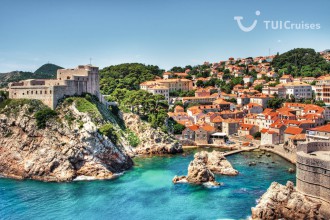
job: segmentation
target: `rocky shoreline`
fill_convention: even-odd
[[[132,149],[135,154],[142,155],[155,155],[174,154],[183,152],[182,146],[179,142],[173,135],[165,133],[159,129],[154,129],[148,124],[142,121],[139,116],[131,113],[124,113],[122,117],[125,123],[125,126],[132,131],[137,135],[140,141],[139,145]]]
[[[252,213],[252,219],[255,220],[263,219],[264,220],[287,219],[313,219],[315,220],[324,219],[320,212],[321,203],[319,203],[307,197],[301,193],[296,190],[292,182],[288,181],[286,185],[282,185],[274,181],[268,189],[267,192],[263,194],[258,203],[257,206],[251,209]]]
[[[132,159],[119,147],[114,144],[110,139],[100,133],[94,120],[89,114],[78,111],[73,104],[64,105],[57,109],[57,117],[49,118],[44,129],[38,128],[35,116],[38,107],[41,103],[32,101],[30,104],[24,102],[22,105],[6,107],[1,111],[0,118],[0,174],[5,177],[19,179],[31,179],[43,181],[49,181],[62,182],[71,181],[82,176],[88,179],[109,179],[114,177],[116,173],[120,173],[132,167],[133,163]],[[76,120],[67,121],[68,115]]]

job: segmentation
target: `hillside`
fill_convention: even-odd
[[[56,74],[57,70],[63,68],[54,64],[44,64],[34,72],[14,71],[7,73],[0,73],[0,88],[2,87],[6,87],[10,82],[14,82],[22,80],[31,79],[47,79],[56,78]]]
[[[141,63],[126,63],[124,64],[116,65],[103,68],[100,72],[100,87],[102,94],[109,95],[117,88],[121,88],[121,89],[125,88],[131,90],[135,90],[139,88],[139,84],[145,81],[154,79],[157,76],[161,77],[164,70],[158,68],[158,66],[139,64]]]
[[[34,74],[39,76],[41,75],[47,78],[55,78],[56,76],[57,71],[58,69],[62,69],[64,68],[57,65],[48,63],[46,64],[45,64],[38,68],[34,73]]]
[[[277,69],[281,72],[292,74],[294,76],[300,76],[307,77],[312,76],[317,77],[326,74],[330,72],[330,64],[326,62],[326,60],[318,53],[314,49],[302,48],[297,48],[284,53],[275,57],[272,63],[273,67]]]

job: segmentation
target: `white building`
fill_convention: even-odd
[[[282,85],[286,88],[286,95],[289,95],[289,98],[292,94],[295,98],[308,98],[308,99],[312,98],[312,89],[311,85],[308,84],[303,82],[290,82]]]

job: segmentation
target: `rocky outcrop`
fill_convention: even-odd
[[[7,177],[22,179],[33,179],[45,181],[71,181],[78,177],[78,179],[101,179],[112,178],[115,174],[130,168],[133,164],[132,160],[123,150],[112,143],[110,139],[98,132],[98,126],[89,114],[79,112],[76,107],[72,104],[65,106],[63,105],[57,108],[57,117],[48,120],[45,128],[39,130],[36,126],[35,107],[25,103],[11,110],[8,106],[0,111],[0,175]]]
[[[215,179],[214,175],[207,166],[208,160],[208,153],[204,151],[200,152],[199,152],[194,155],[194,160],[190,162],[188,169],[188,175],[186,176],[175,176],[172,181],[173,183],[190,182],[188,183],[198,184],[209,183],[213,185],[218,185],[220,184],[215,181]]]
[[[261,198],[256,207],[252,208],[252,219],[272,220],[279,219],[323,219],[319,212],[321,204],[313,201],[297,191],[296,190],[292,182],[288,181],[285,186],[280,184],[276,182],[273,182],[265,194]]]
[[[239,172],[233,168],[231,164],[225,157],[222,152],[216,151],[215,150],[210,153],[208,153],[208,158],[207,165],[208,169],[212,171],[214,173],[225,175],[229,175],[231,176],[238,175]]]
[[[171,135],[167,134],[163,132],[159,129],[154,129],[148,124],[142,121],[139,116],[131,113],[124,113],[122,117],[125,123],[125,126],[132,131],[139,137],[140,143],[137,147],[133,148],[133,151],[137,154],[149,155],[158,154],[172,154],[179,153],[183,152],[181,144]]]

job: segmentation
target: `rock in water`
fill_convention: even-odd
[[[58,117],[51,119],[47,119],[45,128],[37,129],[36,122],[35,113],[42,104],[34,100],[23,100],[20,105],[8,107],[8,106],[0,111],[0,175],[7,177],[22,179],[34,179],[44,181],[71,181],[77,177],[85,177],[82,179],[102,179],[111,178],[115,174],[130,168],[133,164],[132,160],[121,148],[117,146],[107,137],[99,133],[95,122],[89,114],[79,112],[73,104],[62,105],[57,109]],[[32,106],[33,102],[37,102]]]
[[[141,143],[135,148],[133,148],[136,154],[148,155],[157,154],[169,154],[182,153],[183,151],[182,146],[179,141],[175,139],[173,135],[167,134],[163,132],[160,128],[156,129],[153,128],[148,124],[142,121],[139,116],[131,113],[123,113],[123,119],[125,123],[125,126],[135,133],[138,137]]]
[[[207,166],[208,158],[208,153],[204,151],[197,153],[194,156],[194,160],[190,162],[188,169],[188,174],[186,178],[188,182],[193,183],[199,184],[207,182],[215,182],[215,178],[213,173],[209,170]]]
[[[225,175],[237,175],[238,171],[234,170],[230,163],[226,159],[221,152],[215,151],[210,153],[205,151],[201,151],[194,155],[194,160],[190,162],[188,169],[188,176],[175,176],[172,181],[175,183],[186,182],[197,184],[207,183],[211,183],[211,185],[220,185],[215,181],[214,172]]]
[[[225,157],[222,152],[216,151],[215,150],[210,153],[208,153],[208,156],[207,167],[214,173],[225,175],[232,175],[230,176],[238,175],[239,172],[233,168],[231,164]]]
[[[258,220],[260,219],[265,220],[286,219],[324,219],[319,213],[319,211],[321,204],[311,200],[302,194],[295,190],[293,182],[288,181],[285,186],[280,184],[276,182],[273,182],[265,194],[261,198],[256,207],[252,208],[252,219]]]

